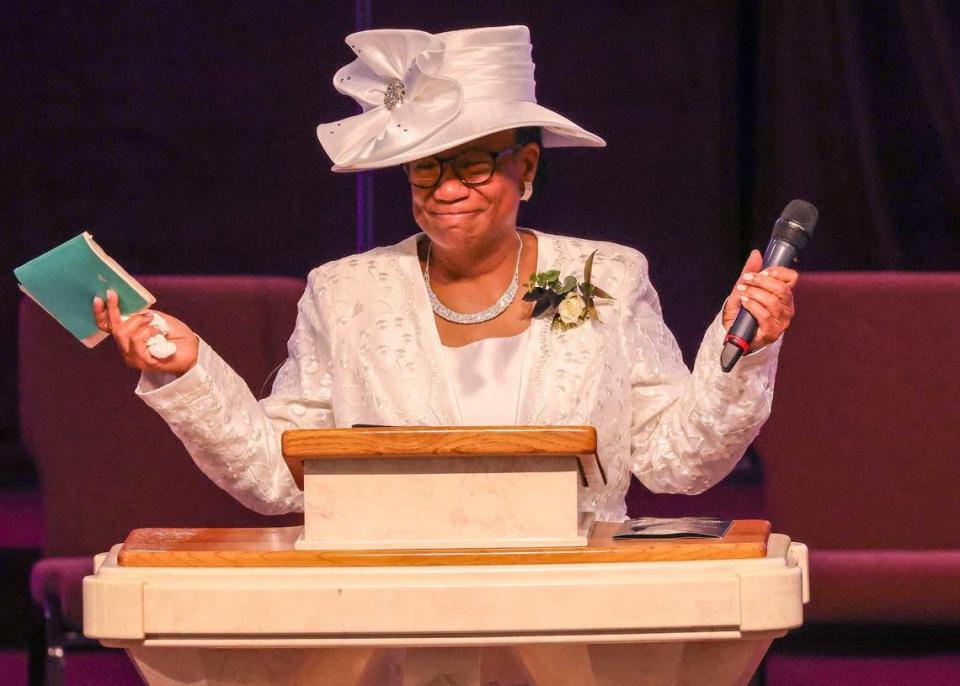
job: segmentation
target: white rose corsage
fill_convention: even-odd
[[[591,283],[591,276],[593,260],[597,250],[586,259],[582,284],[578,282],[575,276],[569,275],[561,281],[559,270],[553,270],[532,274],[527,285],[528,291],[523,297],[524,301],[535,303],[532,314],[535,318],[554,309],[551,328],[563,331],[578,326],[588,319],[601,321],[594,302],[594,298],[615,299],[602,289]]]

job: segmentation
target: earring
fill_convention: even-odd
[[[522,187],[521,201],[529,201],[533,194],[533,185],[532,181],[524,181]]]

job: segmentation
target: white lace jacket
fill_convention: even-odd
[[[328,263],[311,271],[288,348],[289,357],[277,375],[270,397],[258,402],[240,377],[202,340],[197,365],[178,379],[161,385],[150,375],[143,376],[136,392],[166,420],[204,473],[248,507],[265,514],[303,510],[302,497],[282,459],[279,444],[281,432],[290,428],[345,427],[360,423],[383,425],[460,425],[453,385],[444,365],[440,341],[422,279],[414,236],[400,243]],[[731,374],[722,373],[719,362],[723,336],[719,314],[707,330],[692,373],[685,367],[675,340],[662,319],[658,297],[649,280],[646,259],[637,251],[620,245],[538,233],[538,271],[558,268],[562,275],[581,275],[587,255],[597,249],[592,279],[617,299],[599,306],[602,323],[590,321],[566,332],[552,331],[546,318],[533,320],[524,360],[518,423],[525,425],[593,425],[598,430],[598,451],[608,475],[608,485],[585,494],[586,509],[596,511],[599,520],[616,521],[626,517],[624,498],[632,472],[652,491],[699,493],[719,481],[731,470],[770,412],[779,342],[743,358]]]

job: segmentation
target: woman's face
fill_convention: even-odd
[[[418,225],[437,247],[452,250],[468,250],[504,238],[515,240],[513,236],[523,181],[532,180],[535,174],[540,152],[539,147],[531,143],[509,150],[515,143],[515,131],[509,130],[491,134],[440,153],[437,157],[443,161],[469,151],[506,152],[497,158],[495,170],[489,180],[481,185],[467,186],[458,177],[454,170],[452,161],[443,165],[441,178],[435,187],[425,189],[411,185],[413,214]]]

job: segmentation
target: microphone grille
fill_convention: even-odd
[[[818,210],[814,205],[806,201],[799,199],[793,199],[786,207],[782,213],[779,222],[788,222],[796,225],[809,235],[812,235],[813,231],[818,219]]]

